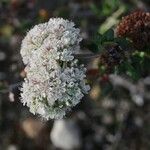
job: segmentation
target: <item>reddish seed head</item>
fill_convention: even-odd
[[[141,48],[146,46],[149,42],[150,44],[150,13],[148,12],[141,11],[137,11],[132,13],[127,16],[123,17],[121,21],[116,28],[116,33],[118,37],[127,37],[133,41],[134,45],[138,48],[140,47]]]

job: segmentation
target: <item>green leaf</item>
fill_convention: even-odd
[[[119,4],[119,0],[110,0],[112,1],[108,0],[105,0],[102,4],[102,10],[101,10],[103,15],[105,16],[109,15],[118,7],[120,3]]]
[[[127,62],[125,63],[126,73],[126,74],[134,80],[137,81],[140,77],[139,71],[134,67],[133,66],[131,63]]]
[[[89,48],[90,52],[91,51],[95,53],[96,53],[100,50],[99,49],[98,45],[94,43],[90,43],[90,45],[89,43],[87,47]]]
[[[94,35],[92,39],[92,40],[88,45],[89,50],[90,50],[95,53],[100,52],[102,48],[102,35],[98,33]]]
[[[102,35],[98,33],[96,34],[95,34],[93,38],[93,42],[97,44],[97,45],[102,44]]]
[[[102,43],[110,41],[113,41],[114,39],[114,33],[113,29],[109,29],[109,30],[105,32],[102,36]]]
[[[150,65],[149,61],[150,63],[150,58],[148,54],[145,52],[141,52],[137,51],[132,55],[131,59],[133,64],[136,68],[136,69],[140,74],[142,76],[146,76],[150,74],[149,63]]]
[[[131,42],[128,40],[124,38],[116,38],[115,37],[114,42],[118,43],[119,46],[124,50],[129,50],[127,49],[131,48]]]

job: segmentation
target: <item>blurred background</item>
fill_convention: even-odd
[[[75,107],[73,111],[67,115],[65,119],[56,121],[52,120],[46,121],[42,120],[39,116],[34,116],[29,112],[28,108],[23,106],[20,102],[19,97],[19,91],[20,83],[25,76],[24,67],[20,54],[20,46],[22,40],[30,28],[39,23],[47,21],[52,17],[62,17],[73,21],[81,30],[81,34],[84,39],[81,44],[82,49],[82,53],[89,53],[88,47],[88,43],[96,32],[103,33],[109,29],[115,27],[123,16],[135,10],[140,9],[148,11],[150,10],[150,0],[0,0],[0,150],[45,150],[68,149],[72,150],[76,149],[91,150],[150,150],[150,114],[149,109],[150,107],[148,98],[144,99],[140,99],[137,92],[136,98],[133,97],[128,89],[132,86],[142,93],[143,87],[148,83],[150,88],[150,79],[142,79],[135,83],[134,84],[127,80],[119,77],[115,78],[111,77],[113,81],[117,80],[122,81],[121,83],[126,86],[122,88],[116,86],[113,90],[111,85],[106,88],[102,86],[107,84],[107,78],[104,77],[100,79],[97,75],[96,71],[98,64],[98,59],[83,60],[88,69],[87,73],[91,88],[89,95],[85,97],[79,105]],[[107,93],[111,88],[111,93]]]

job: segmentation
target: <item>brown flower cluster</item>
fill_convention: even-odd
[[[101,53],[100,60],[100,66],[104,66],[105,68],[106,73],[111,73],[113,68],[121,63],[125,55],[123,51],[117,44],[112,44],[114,45],[109,45],[105,47],[105,51],[106,50],[102,55]]]
[[[116,29],[116,33],[118,37],[127,37],[133,41],[135,47],[138,48],[145,48],[145,46],[150,46],[150,13],[148,12],[144,12],[140,10],[141,11],[138,11],[134,12],[127,16],[123,17],[121,21],[118,25]]]

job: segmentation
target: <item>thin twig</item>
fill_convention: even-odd
[[[94,54],[90,53],[88,54],[77,54],[73,55],[76,57],[74,58],[81,59],[90,59],[97,58],[101,55],[99,54]]]

